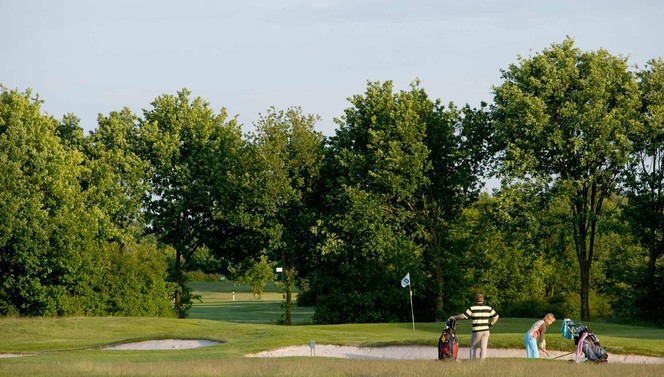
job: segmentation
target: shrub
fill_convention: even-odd
[[[187,281],[204,282],[215,282],[219,280],[220,274],[216,273],[209,273],[199,270],[189,271],[184,272],[184,276]]]

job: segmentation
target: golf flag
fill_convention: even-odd
[[[403,287],[410,286],[410,277],[408,272],[407,274],[401,281],[402,288]]]
[[[410,275],[408,272],[407,275],[401,280],[401,284],[404,289],[407,285],[408,286],[410,299],[411,311],[413,326],[413,331],[415,331],[414,313],[413,306],[413,300],[412,298],[413,296],[411,288]]]

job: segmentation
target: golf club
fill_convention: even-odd
[[[576,352],[574,351],[572,352],[571,352],[558,356],[553,358],[554,360],[557,359],[570,355]]]

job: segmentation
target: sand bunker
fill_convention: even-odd
[[[167,339],[165,340],[156,340],[119,344],[117,345],[100,348],[102,350],[169,350],[190,349],[213,346],[221,343],[208,340],[196,340],[174,339]],[[5,354],[0,354],[0,359],[5,358],[22,357],[33,356],[39,354],[12,354],[9,353]]]
[[[313,352],[309,345],[289,347],[247,355],[249,357],[279,357],[310,356],[343,358],[366,359],[405,360],[437,360],[437,347],[423,346],[364,347],[341,346],[327,345],[315,345]],[[634,355],[625,355],[609,354],[608,363],[658,364],[664,364],[664,358],[651,357]],[[488,348],[487,358],[526,358],[526,349],[496,349]],[[569,352],[555,351],[549,351],[549,356],[541,354],[541,358],[556,358],[563,361],[576,359],[574,354],[565,355]],[[459,348],[458,360],[468,360],[470,354],[468,348]]]
[[[28,356],[33,356],[30,354],[0,354],[0,359],[5,358],[21,357]]]
[[[121,344],[102,348],[104,350],[166,350],[185,349],[189,349],[213,346],[221,343],[218,342],[205,340],[193,340],[171,339],[165,340],[155,340]]]

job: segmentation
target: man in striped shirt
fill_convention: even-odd
[[[499,315],[489,306],[484,304],[484,296],[481,294],[476,294],[476,304],[469,308],[463,313],[450,317],[450,319],[472,319],[472,332],[470,344],[470,359],[477,359],[477,349],[480,348],[480,359],[484,360],[486,356],[489,334],[490,336],[489,328],[497,322]]]

